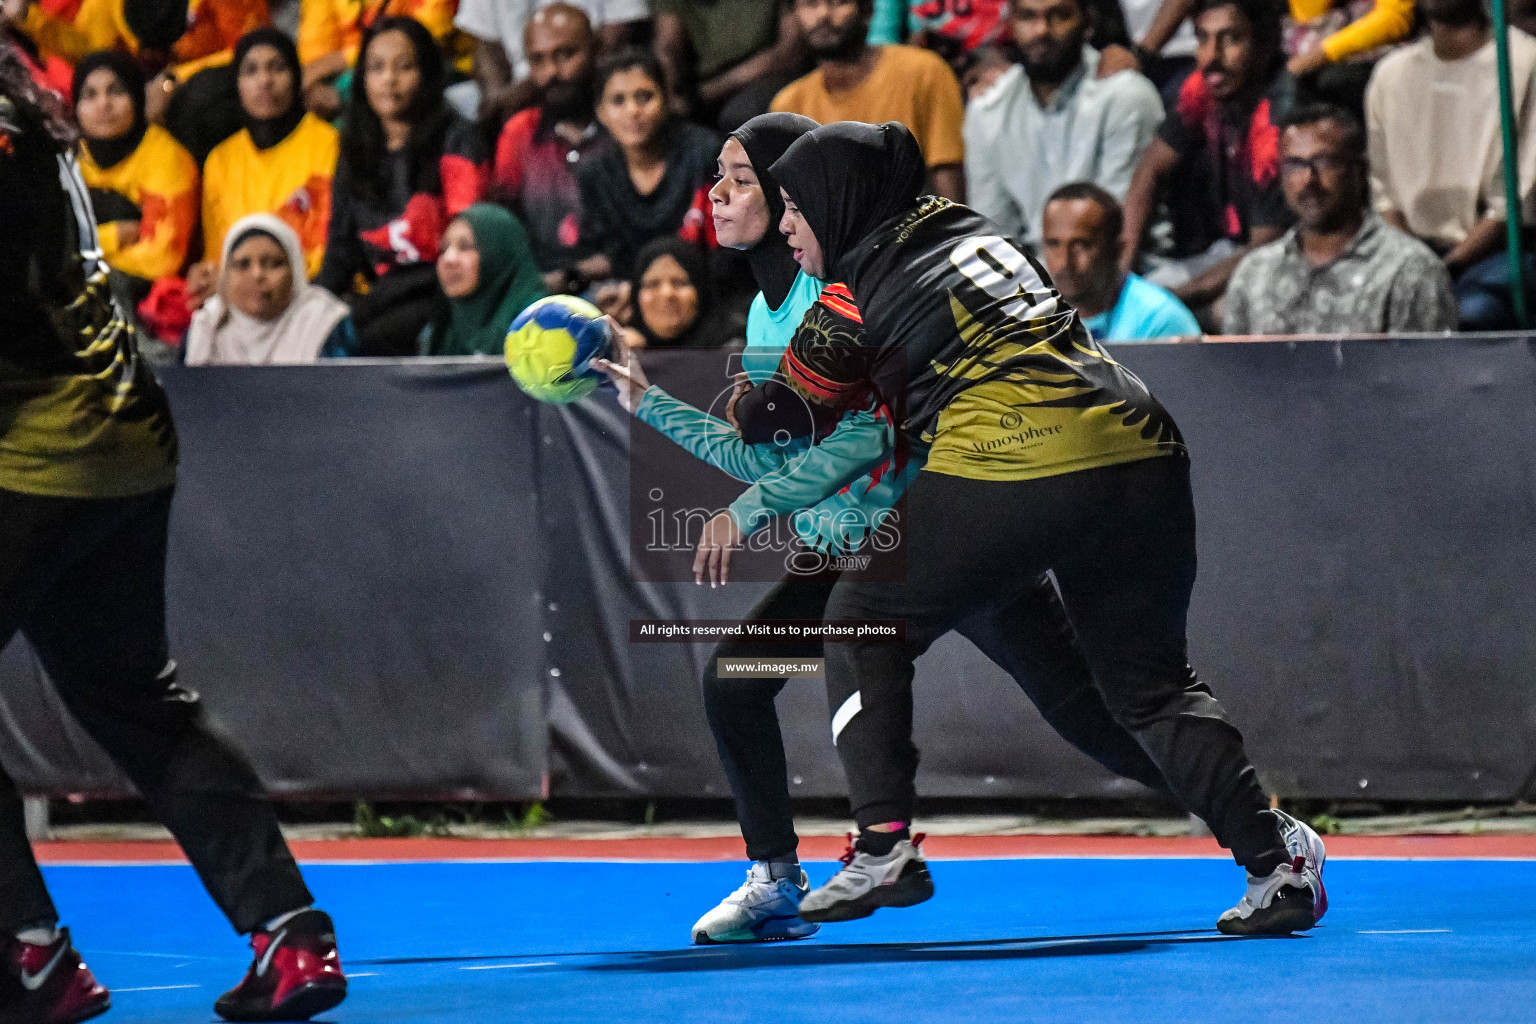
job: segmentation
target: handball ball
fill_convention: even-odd
[[[611,357],[612,341],[608,326],[598,308],[583,299],[568,295],[557,295],[535,301],[516,317],[505,340],[505,359],[512,377],[525,393],[540,401],[559,404],[574,402],[592,393],[607,377],[589,366],[592,359]]]

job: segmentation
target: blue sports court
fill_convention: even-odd
[[[878,1019],[1096,1024],[1209,1021],[1394,1023],[1536,1021],[1536,860],[1329,860],[1327,877],[1333,909],[1313,933],[1285,939],[1234,939],[1215,933],[1214,918],[1240,894],[1241,877],[1229,862],[1211,858],[1067,858],[935,861],[936,898],[924,905],[829,927],[808,941],[751,947],[688,946],[688,925],[739,881],[744,866],[726,862],[571,862],[318,863],[306,866],[311,886],[336,920],[352,988],[348,1000],[321,1020],[444,1024],[592,1022],[847,1021]],[[55,865],[46,869],[49,883],[88,963],[114,993],[113,1021],[164,1024],[209,1021],[213,999],[245,969],[249,953],[216,912],[187,866],[155,864],[115,866]],[[830,875],[835,863],[807,864],[814,883]]]

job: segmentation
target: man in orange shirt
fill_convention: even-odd
[[[958,81],[944,60],[928,50],[905,45],[871,46],[866,43],[874,0],[795,0],[792,8],[805,41],[818,63],[816,70],[785,87],[774,99],[771,110],[802,114],[824,124],[837,121],[900,122],[911,130],[924,153],[933,192],[958,202],[964,202],[963,105]]]

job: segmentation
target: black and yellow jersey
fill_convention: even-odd
[[[7,245],[0,247],[0,488],[35,495],[78,498],[125,497],[171,486],[175,479],[176,437],[166,397],[138,352],[133,333],[108,290],[108,270],[99,247],[88,194],[75,160],[12,102],[0,94],[0,195],[16,197],[6,216]]]
[[[928,448],[926,470],[981,480],[1019,480],[1056,475],[1185,451],[1176,424],[1139,379],[1104,351],[1053,287],[1046,272],[996,225],[967,207],[928,196],[905,215],[889,221],[845,256],[837,266],[864,318],[864,348],[849,347],[798,333],[779,372],[812,406],[867,380],[912,443]],[[756,415],[760,412],[749,403],[737,407],[738,420]]]

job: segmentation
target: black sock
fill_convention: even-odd
[[[875,857],[883,857],[889,854],[899,842],[910,839],[910,831],[908,827],[904,827],[892,832],[884,832],[867,829],[862,830],[857,845],[864,852]]]

